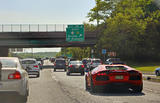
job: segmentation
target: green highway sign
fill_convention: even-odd
[[[66,27],[71,28],[84,28],[84,25],[69,25]]]
[[[66,41],[71,42],[76,41],[80,41],[80,42],[84,41],[84,25],[68,25],[68,27],[66,29]]]

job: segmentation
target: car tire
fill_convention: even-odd
[[[156,71],[156,76],[160,76],[160,72],[158,71]]]
[[[38,76],[36,77],[40,77],[40,73],[36,75]]]
[[[96,91],[95,87],[93,83],[93,80],[91,78],[91,82],[90,91],[91,93],[95,93]]]
[[[89,89],[87,79],[86,75],[85,77],[85,90],[88,91]]]
[[[28,98],[28,96],[22,96],[20,99],[24,102],[26,103]]]
[[[139,85],[141,86],[134,86],[132,89],[134,93],[141,93],[143,89],[143,85]]]
[[[71,75],[70,74],[69,70],[67,73],[66,71],[67,76]]]
[[[84,76],[84,72],[81,72],[81,75]]]

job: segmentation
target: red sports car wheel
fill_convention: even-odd
[[[86,75],[85,77],[85,90],[88,91],[89,89],[87,79]]]
[[[134,93],[141,93],[143,89],[143,85],[139,85],[141,86],[134,86],[132,89]]]
[[[93,84],[93,80],[91,78],[91,82],[90,91],[93,93],[97,92],[96,91],[95,86]]]

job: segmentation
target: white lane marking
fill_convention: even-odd
[[[144,89],[150,92],[152,92],[154,90],[147,88]]]

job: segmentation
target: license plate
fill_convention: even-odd
[[[115,76],[115,79],[124,79],[124,77],[122,76]]]

